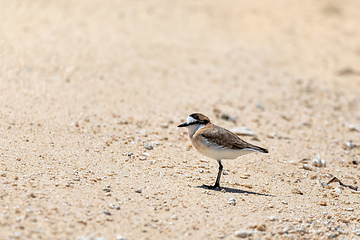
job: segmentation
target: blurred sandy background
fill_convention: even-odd
[[[335,183],[323,188],[320,184],[335,176],[347,184],[359,187],[360,136],[360,3],[356,1],[180,1],[84,1],[16,1],[0,1],[0,239],[236,239],[241,236],[256,239],[354,239],[360,237],[359,193]],[[234,161],[223,161],[227,174],[222,177],[223,192],[203,189],[200,185],[216,181],[217,161],[203,157],[191,146],[186,131],[175,127],[193,112],[200,112],[210,117],[214,123],[230,129],[246,125],[257,134],[257,138],[242,137],[246,140],[269,149],[269,154],[246,155]],[[318,155],[326,161],[326,167],[312,166],[312,160]],[[236,118],[235,122],[224,120],[224,115]],[[236,205],[227,203],[233,197]]]

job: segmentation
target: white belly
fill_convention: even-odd
[[[254,152],[255,151],[247,150],[236,150],[224,148],[216,147],[210,147],[204,144],[200,144],[194,141],[193,144],[196,149],[201,153],[206,156],[217,160],[230,159],[234,159],[240,156]]]

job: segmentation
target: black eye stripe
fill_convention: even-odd
[[[202,124],[206,124],[209,122],[205,121],[196,121],[194,122],[188,123],[188,125]]]

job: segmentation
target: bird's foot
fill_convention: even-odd
[[[211,185],[207,185],[203,184],[203,187],[205,187],[209,189],[217,189],[221,190],[221,188],[219,184]]]

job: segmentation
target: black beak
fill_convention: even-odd
[[[177,126],[178,127],[185,127],[190,126],[186,123],[184,123]]]

